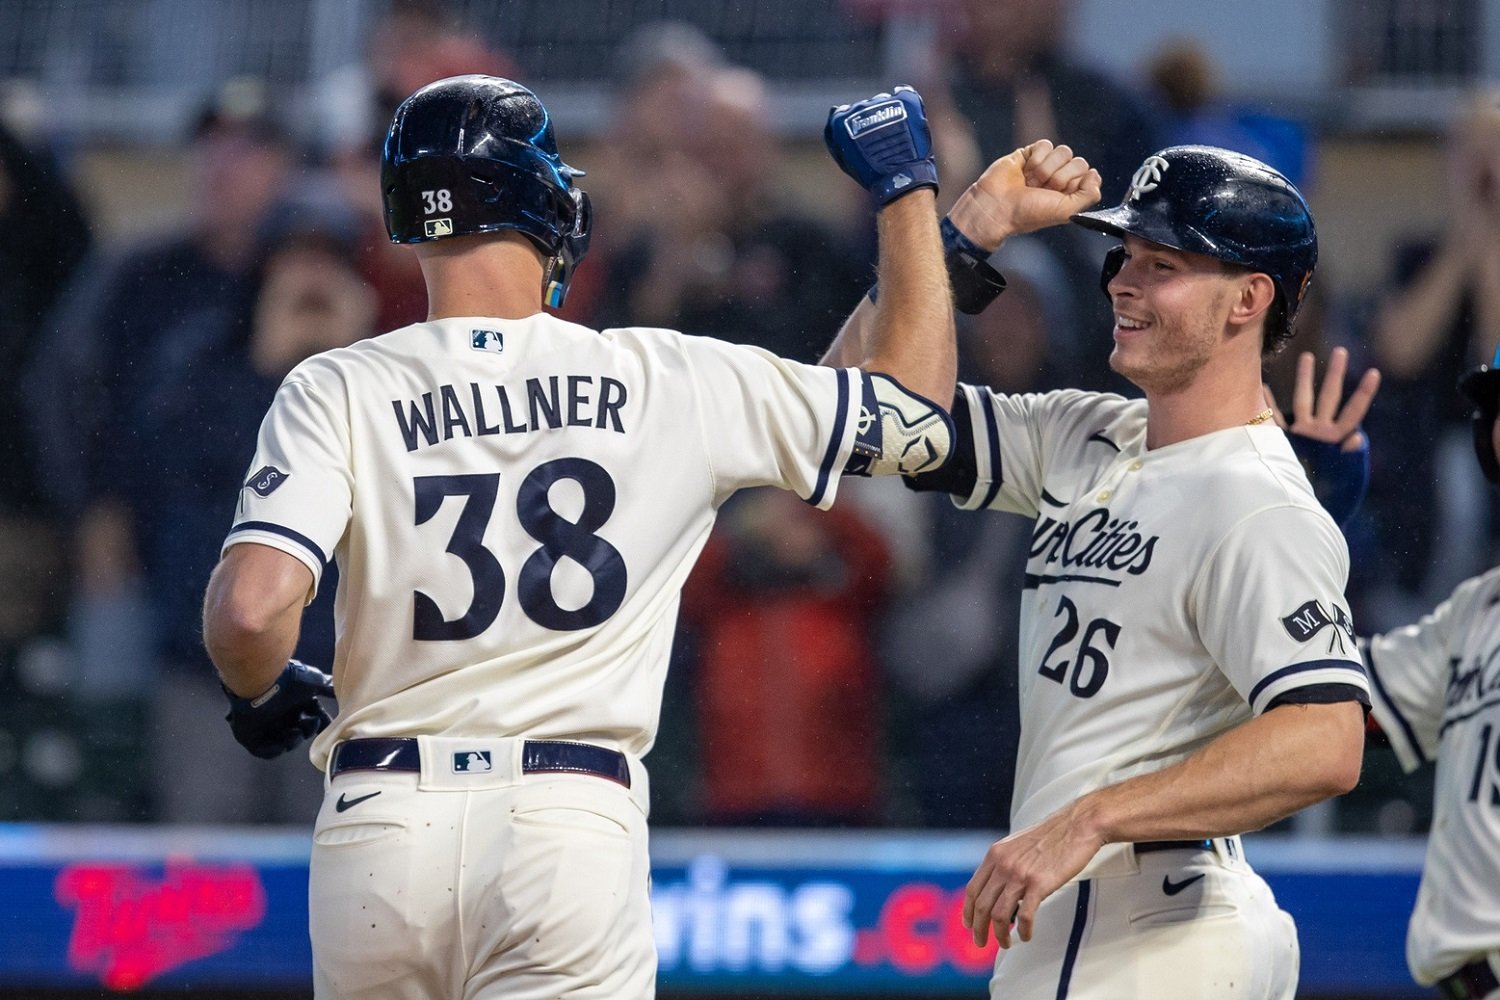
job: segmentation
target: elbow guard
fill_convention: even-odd
[[[853,450],[844,468],[844,475],[897,475],[912,476],[932,471],[943,465],[952,449],[954,430],[950,415],[937,404],[908,390],[889,375],[865,372],[862,378],[862,402]]]

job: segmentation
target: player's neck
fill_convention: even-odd
[[[421,245],[419,252],[429,300],[428,321],[465,316],[485,316],[506,319],[521,319],[541,312],[543,262],[541,256],[524,238],[512,238],[466,237]]]
[[[1148,408],[1146,445],[1149,450],[1229,428],[1261,422],[1265,407],[1262,385],[1257,367],[1253,378],[1204,372],[1190,384],[1176,391],[1154,393],[1147,391]]]

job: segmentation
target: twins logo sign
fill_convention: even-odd
[[[1331,615],[1318,600],[1309,600],[1300,606],[1288,616],[1281,618],[1281,623],[1291,637],[1298,642],[1309,642],[1325,628],[1332,628],[1333,632],[1328,645],[1328,652],[1332,653],[1336,648],[1341,653],[1349,652],[1344,642],[1346,635],[1351,646],[1356,641],[1352,621],[1346,612],[1337,605],[1333,605]]]

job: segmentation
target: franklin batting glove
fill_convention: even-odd
[[[930,133],[921,97],[913,88],[903,86],[851,105],[832,107],[825,129],[825,142],[833,158],[843,171],[867,189],[882,206],[918,188],[939,188]]]
[[[253,698],[242,698],[221,685],[231,705],[226,718],[236,740],[257,758],[269,759],[281,755],[324,730],[332,720],[319,701],[319,696],[335,697],[331,675],[293,658],[268,690]]]

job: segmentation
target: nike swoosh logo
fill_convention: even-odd
[[[1162,891],[1168,896],[1173,896],[1181,892],[1194,883],[1204,878],[1205,874],[1201,873],[1197,875],[1175,883],[1171,881],[1170,876],[1163,876]]]
[[[337,812],[341,813],[352,807],[364,802],[380,794],[380,790],[360,797],[352,799],[347,799],[344,794],[341,794],[335,806]]]

